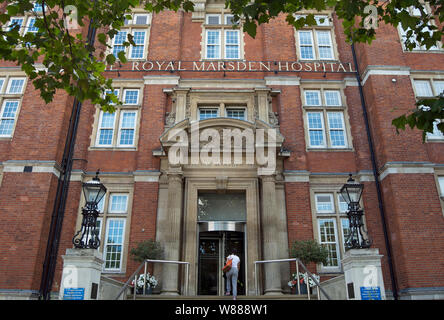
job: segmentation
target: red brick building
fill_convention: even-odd
[[[223,295],[222,276],[219,271],[228,247],[237,245],[243,262],[243,294],[254,295],[256,290],[253,271],[254,261],[288,258],[289,247],[296,240],[314,239],[329,249],[329,264],[309,265],[324,280],[343,276],[342,261],[348,226],[345,203],[338,193],[350,174],[364,185],[362,200],[366,226],[373,248],[379,248],[387,298],[393,297],[394,280],[399,299],[444,298],[444,137],[438,132],[429,135],[423,144],[421,132],[408,130],[397,134],[391,120],[412,109],[417,98],[437,95],[444,90],[444,53],[443,49],[404,51],[403,32],[391,26],[380,25],[373,45],[355,44],[357,66],[354,62],[351,47],[345,40],[341,23],[332,11],[318,13],[319,25],[296,31],[281,17],[259,27],[255,39],[232,27],[230,13],[218,1],[196,1],[195,13],[167,12],[151,15],[139,9],[111,43],[114,53],[125,49],[129,62],[108,68],[106,75],[114,79],[115,92],[123,103],[114,114],[107,114],[88,102],[82,104],[74,151],[74,157],[51,291],[56,294],[60,288],[64,255],[81,223],[81,209],[85,202],[81,188],[82,183],[91,179],[100,167],[100,180],[109,190],[100,205],[100,250],[104,259],[103,276],[125,282],[138,265],[128,252],[143,240],[156,239],[164,246],[166,259],[190,262],[190,295]],[[61,91],[47,106],[19,67],[2,61],[0,65],[0,253],[0,296],[5,297],[36,298],[40,289],[49,232],[68,126],[74,101]],[[273,175],[261,174],[257,169],[270,163],[203,163],[171,164],[167,158],[173,142],[167,137],[175,128],[191,134],[193,123],[215,135],[226,128],[252,131],[273,129],[278,133]],[[160,276],[160,293],[182,292],[184,280],[175,267],[156,267],[154,273]],[[274,283],[264,282],[260,289],[266,293],[289,293],[290,265],[282,264],[275,271]],[[127,33],[133,34],[137,45],[124,49],[121,44]],[[31,17],[19,17],[23,26],[30,24]],[[362,96],[356,73],[362,85]]]

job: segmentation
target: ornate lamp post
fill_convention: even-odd
[[[82,216],[83,214],[81,229],[77,232],[73,238],[73,243],[76,248],[91,249],[96,249],[100,246],[100,241],[98,237],[98,231],[96,227],[97,218],[99,213],[98,208],[98,204],[106,193],[106,187],[101,183],[98,177],[100,171],[97,171],[95,177],[91,181],[83,183],[82,187],[86,201],[86,205],[82,209]]]
[[[363,230],[364,224],[362,218],[364,213],[359,204],[361,197],[363,191],[364,185],[356,182],[352,177],[352,173],[346,183],[342,187],[340,191],[341,195],[348,205],[348,209],[347,214],[349,221],[350,232],[345,242],[346,250],[351,249],[355,249],[370,248],[371,242],[368,238],[367,233]]]

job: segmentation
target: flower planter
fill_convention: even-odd
[[[301,283],[300,284],[300,292],[299,294],[297,284],[294,288],[293,286],[294,294],[299,295],[297,294],[306,295],[307,293],[307,286],[305,282]]]
[[[135,293],[139,294],[150,295],[152,294],[152,287],[146,287],[145,290],[144,294],[143,292],[143,288],[137,288],[137,292]]]

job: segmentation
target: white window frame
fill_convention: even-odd
[[[215,60],[243,60],[243,49],[242,45],[243,39],[243,34],[240,28],[236,29],[233,29],[233,25],[239,26],[239,24],[227,24],[227,18],[235,16],[233,14],[226,12],[220,13],[206,13],[205,18],[204,32],[205,42],[203,45],[203,59],[212,61]],[[227,32],[237,32],[237,44],[227,44]],[[209,44],[208,37],[209,39],[209,31],[218,31],[218,44]],[[237,46],[237,57],[227,57],[227,46]],[[217,57],[209,57],[209,52],[208,48],[211,46],[213,47],[218,46],[219,50],[216,51],[218,55]],[[210,24],[209,21],[210,17],[218,17],[219,24]]]
[[[323,148],[321,149],[327,148],[326,130],[324,120],[324,112],[321,110],[309,110],[311,111],[307,111],[306,116],[308,135],[308,140],[309,148]],[[310,128],[309,114],[313,114],[311,113],[319,113],[320,115],[321,122],[322,128]],[[313,145],[311,144],[310,131],[322,131],[323,143],[322,145]]]
[[[142,32],[144,33],[143,44],[138,44],[135,46],[131,45],[130,47],[130,51],[129,55],[130,55],[129,59],[134,60],[136,60],[143,59],[145,55],[146,42],[147,35],[147,31],[145,30],[140,30],[136,29],[132,31],[133,38],[134,37],[136,32]],[[143,47],[142,52],[142,56],[140,57],[135,57],[133,56],[134,52],[134,49],[139,47]]]
[[[324,90],[323,89],[324,95],[324,105],[327,107],[341,107],[342,105],[342,101],[341,94],[340,90],[328,89]],[[329,104],[327,104],[328,99],[327,98],[327,93],[331,93],[332,92],[336,93],[339,102],[340,103],[335,105]]]
[[[330,30],[315,30],[316,37],[316,41],[318,54],[318,59],[324,61],[335,60],[334,54],[332,37],[331,32]],[[320,33],[321,32],[328,33],[329,45],[328,47],[330,52],[331,58],[321,58],[320,55],[320,48],[323,47],[327,47],[327,46],[323,44],[323,45],[320,44],[319,39],[318,33]]]
[[[125,88],[123,91],[123,95],[122,99],[123,105],[127,105],[136,106],[140,105],[140,89],[136,88]],[[126,93],[129,91],[137,91],[137,101],[134,103],[127,103],[126,100]]]
[[[8,138],[12,137],[14,132],[20,107],[20,100],[16,99],[4,99],[2,102],[0,113],[0,123],[4,120],[12,120],[13,122],[12,128],[10,133],[8,134],[0,134],[1,139],[2,138]],[[4,117],[5,107],[8,102],[17,102],[17,108],[14,115],[14,118],[8,117]]]
[[[209,59],[214,60],[221,59],[222,47],[221,42],[222,34],[222,30],[216,29],[207,29],[206,32],[206,40],[205,49],[206,53],[205,55],[205,59]],[[209,44],[208,37],[209,32],[216,32],[219,34],[218,39],[218,44]],[[217,50],[214,51],[219,53],[217,57],[208,57],[209,49],[208,51],[209,46],[215,47],[219,47],[219,49]]]
[[[306,89],[308,90],[304,90],[305,105],[310,106],[322,106],[322,101],[321,92],[320,90],[316,90]],[[319,103],[317,104],[308,104],[307,93],[313,93],[314,91],[317,95]]]
[[[210,106],[206,107],[202,106],[203,107],[198,107],[198,120],[201,121],[205,120],[210,119],[218,118],[220,113],[219,107],[215,106]],[[203,119],[201,119],[201,111],[203,111],[204,110],[215,110],[217,111],[217,115],[214,117]]]
[[[313,32],[310,30],[298,30],[298,38],[299,42],[298,44],[299,50],[299,54],[300,60],[305,61],[311,61],[316,60],[315,43],[314,44]],[[302,55],[302,47],[308,47],[310,46],[306,44],[302,45],[301,43],[301,39],[300,34],[302,33],[308,33],[310,34],[311,42],[311,49],[313,58],[303,58]]]
[[[321,266],[322,270],[327,271],[337,271],[341,269],[341,252],[339,248],[339,242],[338,233],[337,222],[335,218],[323,217],[318,217],[317,220],[318,231],[318,235],[319,243],[322,245],[327,244],[334,244],[330,241],[322,242],[321,231],[321,220],[327,221],[331,221],[333,222],[335,241],[337,260],[338,265],[336,266],[332,265],[334,266],[325,265],[321,263]],[[341,227],[342,229],[342,224]]]
[[[0,94],[4,93],[3,92],[3,88],[5,84],[6,80],[6,77],[0,77]]]
[[[7,88],[5,93],[9,95],[20,95],[24,93],[24,89],[26,81],[26,78],[24,77],[10,77],[8,80]],[[23,83],[20,89],[21,89],[20,92],[10,92],[13,80],[23,80]]]
[[[133,58],[133,45],[129,45],[128,47],[123,46],[123,50],[128,61],[141,61],[146,60],[148,53],[148,47],[150,32],[152,16],[150,13],[143,12],[139,12],[135,11],[127,15],[131,15],[131,19],[125,20],[124,27],[119,32],[126,32],[126,37],[123,42],[128,42],[128,33],[134,36],[134,32],[141,31],[145,32],[144,38],[143,49],[142,57]],[[147,24],[134,24],[138,16],[147,16]],[[115,40],[117,35],[116,34],[110,42],[110,48],[108,54],[114,54]],[[117,55],[115,55],[116,59],[119,60]],[[138,46],[142,46],[140,43]]]
[[[37,30],[33,31],[28,30],[30,29],[31,20],[32,22],[34,19],[34,24],[33,28],[37,28],[35,26],[35,22],[36,18],[34,17],[30,17],[27,19],[27,23],[26,28],[24,34],[25,32],[25,34],[29,32],[33,33],[37,33],[38,31],[38,27]]]
[[[113,89],[115,90],[110,91],[112,90],[106,90],[105,95],[108,94],[114,94],[117,98],[118,100],[120,97],[120,89]],[[110,105],[116,105],[116,103],[112,102],[111,101]]]
[[[428,50],[424,44],[422,47],[416,39],[416,34],[414,33],[412,34],[411,39],[412,42],[415,42],[416,46],[411,51],[407,49],[405,45],[406,35],[410,28],[404,30],[401,24],[398,25],[398,31],[403,51],[406,52],[424,52],[422,53],[431,52],[444,51],[441,41],[437,41],[435,45]],[[411,16],[418,17],[422,17],[420,12],[418,8],[412,7],[407,8],[407,10]],[[431,10],[427,4],[423,4],[423,8],[427,14],[431,14]],[[435,22],[432,18],[428,23],[435,26]],[[426,25],[423,30],[428,28],[429,25]]]
[[[352,148],[348,122],[346,114],[346,107],[344,103],[344,98],[341,89],[330,87],[322,87],[319,88],[306,87],[302,89],[303,108],[306,115],[305,117],[306,141],[307,148],[313,150],[327,149],[342,150],[348,150]],[[312,113],[321,113],[321,121],[323,136],[323,145],[313,145],[311,140],[310,133],[312,131],[319,131],[322,129],[312,128],[310,127],[309,116]],[[331,126],[329,116],[330,113],[337,113],[341,114],[342,129],[332,129]],[[343,133],[345,145],[334,146],[332,142],[332,131],[342,131]],[[319,104],[309,104],[307,97],[309,93],[316,93]],[[337,100],[336,104],[327,104],[327,93],[335,93]]]
[[[135,145],[136,135],[136,131],[138,115],[138,111],[136,110],[131,110],[124,109],[120,110],[119,120],[119,124],[117,142],[118,147],[134,147]],[[134,127],[130,128],[124,128],[122,127],[124,115],[126,113],[134,113],[135,115],[134,123]],[[121,144],[121,136],[122,130],[133,130],[133,139],[132,144]]]
[[[129,194],[128,193],[110,192],[109,194],[108,209],[108,213],[113,214],[123,214],[127,215],[128,211]],[[126,197],[125,206],[125,210],[121,211],[114,211],[112,210],[113,198],[116,197],[121,197],[124,196]]]
[[[220,14],[206,14],[206,18],[205,20],[207,25],[221,25],[222,17],[222,15]],[[210,24],[209,19],[210,21],[210,17],[218,17],[218,19],[219,23],[217,24]]]
[[[315,196],[315,200],[316,212],[319,214],[334,214],[335,212],[335,206],[334,201],[333,194],[329,193],[316,193]],[[327,196],[330,198],[330,202],[329,202],[332,207],[332,211],[324,210],[318,210],[318,206],[319,202],[318,200],[318,196]]]
[[[2,80],[2,83],[0,87],[0,119],[5,120],[12,120],[13,123],[11,132],[7,134],[1,134],[0,139],[9,139],[13,137],[17,123],[22,103],[23,96],[26,89],[27,83],[27,77],[15,72],[11,74],[5,73],[0,74],[0,80]],[[8,102],[17,102],[17,108],[15,112],[14,118],[8,117],[4,117],[5,108]],[[23,80],[23,82],[19,92],[10,93],[13,80]]]
[[[422,77],[420,78],[413,78],[412,83],[416,99],[421,99],[435,97],[439,96],[440,93],[435,86],[435,82],[444,83],[444,79],[436,78],[437,79],[432,78],[426,79]],[[437,128],[437,124],[443,121],[438,119],[433,123],[433,133],[426,132],[426,141],[434,142],[440,142],[444,141],[444,134]],[[417,85],[421,82],[422,83],[427,83],[428,90],[430,95],[420,95]]]
[[[295,33],[297,37],[298,55],[300,61],[336,61],[338,53],[335,46],[334,31],[334,27],[330,20],[331,19],[330,14],[321,14],[319,15],[315,15],[314,17],[317,22],[317,25],[311,26],[306,26],[299,30],[295,29]],[[320,45],[318,38],[318,32],[324,32],[328,33],[330,45],[329,45],[331,56],[331,58],[322,58],[321,60],[319,47],[327,47],[324,45]],[[303,58],[302,54],[301,46],[308,47],[308,45],[302,45],[301,42],[300,32],[305,32],[310,33],[311,42],[311,46],[313,58]],[[295,15],[295,18],[301,17],[305,17],[307,15],[303,14],[304,15]],[[320,22],[321,19],[325,19],[323,23]]]
[[[106,234],[104,239],[103,248],[103,261],[104,259],[103,267],[103,271],[111,273],[116,272],[121,272],[122,270],[123,260],[125,249],[125,240],[126,222],[126,218],[124,217],[110,217],[106,219]],[[121,246],[121,251],[119,263],[119,268],[106,268],[106,264],[107,260],[106,261],[107,247],[110,245],[117,245],[115,244],[110,244],[108,243],[109,231],[109,227],[110,221],[123,221],[123,227],[122,242],[123,243],[117,244]]]
[[[440,192],[440,196],[443,197],[444,197],[444,176],[438,176],[438,185]]]
[[[134,13],[134,14],[131,20],[129,20],[131,25],[142,26],[147,26],[151,24],[151,14],[147,13]],[[147,23],[145,24],[138,24],[134,22],[136,22],[138,17],[140,17],[141,16],[146,16],[147,18]]]
[[[344,114],[343,111],[327,111],[326,114],[328,128],[325,130],[328,130],[329,142],[329,148],[339,149],[343,149],[348,147],[347,134],[345,124]],[[341,117],[340,117],[342,125],[342,129],[333,128],[332,130],[330,122],[329,114],[333,114],[334,113],[340,114]],[[338,146],[334,146],[333,144],[332,135],[332,131],[342,131],[344,138],[344,145]]]
[[[247,109],[245,107],[241,107],[230,106],[226,107],[225,108],[225,117],[234,119],[238,119],[234,117],[229,117],[228,114],[229,111],[238,111],[242,110],[244,114],[244,115],[243,119],[239,119],[237,120],[242,120],[246,121],[248,119],[247,116]]]
[[[105,112],[102,110],[100,110],[100,114],[99,119],[97,133],[96,142],[96,146],[99,147],[109,147],[113,146],[114,135],[115,131],[115,125],[117,116],[116,112],[114,113],[113,122],[113,126],[111,127],[101,127],[103,116],[106,112]],[[105,130],[112,130],[112,135],[111,144],[100,144],[100,133],[102,129]]]
[[[240,59],[240,30],[231,30],[225,29],[224,32],[224,42],[225,40],[224,47],[224,59],[229,60],[236,60]],[[233,32],[237,34],[237,38],[238,42],[236,45],[227,43],[228,36],[227,35],[228,32]],[[234,58],[227,57],[227,47],[229,47],[230,46],[237,46],[237,57],[232,57]]]
[[[11,23],[13,19],[14,20],[21,20],[21,22],[19,28],[19,33],[21,34],[23,31],[24,26],[26,26],[25,16],[15,16],[10,18],[7,25],[5,29],[8,31],[10,31],[12,28],[13,23]]]

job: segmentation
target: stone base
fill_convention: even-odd
[[[62,280],[59,295],[59,300],[83,300],[100,299],[100,285],[103,260],[99,251],[95,249],[66,249],[66,255],[62,256],[64,262]]]
[[[376,300],[386,300],[384,284],[382,275],[381,262],[382,255],[379,255],[379,249],[352,249],[345,252],[343,261],[342,261],[344,273],[346,290],[348,300]]]

